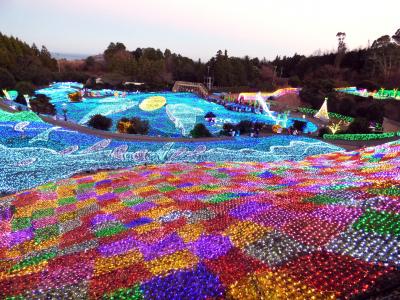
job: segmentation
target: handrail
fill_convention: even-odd
[[[181,87],[191,88],[198,89],[200,93],[204,96],[209,94],[207,88],[203,85],[205,84],[194,82],[176,81],[172,89],[173,92],[177,92],[179,91]]]

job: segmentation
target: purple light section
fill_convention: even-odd
[[[129,251],[133,248],[137,246],[137,241],[131,236],[124,239],[111,243],[104,245],[99,246],[98,250],[101,255],[104,256],[112,256],[121,254],[125,253]]]
[[[272,205],[268,203],[254,202],[249,202],[244,204],[237,207],[230,212],[230,215],[241,220],[247,219],[264,211],[271,208]]]
[[[185,247],[183,240],[179,236],[178,234],[174,233],[163,240],[159,242],[154,244],[140,243],[139,248],[143,255],[146,260],[151,260],[160,256],[173,253],[180,250],[184,249]]]
[[[205,236],[203,235],[196,241],[190,244],[190,249],[198,256],[204,259],[215,259],[227,253],[231,249],[232,245],[228,237],[218,235],[214,236]]]

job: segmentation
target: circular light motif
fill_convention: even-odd
[[[153,96],[143,100],[139,105],[139,108],[144,111],[154,111],[159,109],[163,107],[166,103],[166,98],[161,96]]]

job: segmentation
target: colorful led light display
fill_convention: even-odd
[[[59,114],[66,108],[68,121],[86,125],[92,115],[99,114],[107,116],[113,120],[113,126],[111,130],[115,131],[118,122],[121,118],[136,116],[148,121],[150,126],[148,135],[174,137],[188,135],[196,123],[203,123],[212,134],[218,135],[223,128],[223,123],[238,123],[243,120],[249,120],[255,122],[260,122],[275,125],[278,121],[279,125],[292,124],[294,119],[282,114],[278,116],[266,114],[258,114],[250,112],[241,112],[230,110],[221,105],[207,101],[191,93],[171,93],[167,92],[157,93],[148,93],[126,92],[111,90],[101,90],[95,91],[83,89],[79,85],[72,83],[56,83],[36,92],[47,95],[55,106]],[[84,98],[79,102],[70,102],[67,95],[78,91],[82,92]],[[298,93],[298,89],[282,89],[268,95],[277,97],[289,93]],[[213,112],[216,116],[215,122],[209,122],[203,118],[208,112]],[[307,121],[306,132],[315,132],[318,128],[312,123]]]
[[[355,87],[346,87],[342,88],[336,88],[335,90],[338,92],[354,95],[362,97],[373,97],[374,99],[381,100],[400,100],[400,93],[399,89],[395,89],[389,90],[382,88],[377,91],[369,91],[366,89],[358,89]]]
[[[4,297],[23,299],[41,298],[172,299],[202,299],[221,298],[244,299],[330,299],[365,298],[392,287],[400,280],[399,184],[400,142],[393,143],[352,152],[339,152],[309,157],[303,161],[255,162],[222,162],[176,163],[142,166],[116,171],[102,171],[53,182],[0,199],[1,206],[0,275],[0,294]]]
[[[145,99],[139,104],[139,108],[145,111],[151,111],[159,109],[165,105],[166,104],[166,100],[165,97],[159,96],[154,96]]]
[[[301,90],[300,88],[281,88],[283,89],[279,89],[274,92],[262,92],[260,93],[264,100],[268,100],[269,97],[272,97],[277,98],[285,95],[294,94],[299,94]],[[243,93],[240,93],[238,97],[239,100],[242,101],[248,102],[249,101],[255,101],[258,93],[252,92],[247,92]]]
[[[285,136],[275,136],[255,139],[243,137],[236,138],[232,140],[205,142],[136,142],[113,141],[52,126],[42,122],[31,122],[27,121],[15,122],[0,122],[0,192],[14,192],[24,189],[31,188],[50,181],[67,177],[78,172],[109,168],[120,168],[143,164],[155,164],[185,161],[189,162],[212,161],[270,161],[287,159],[292,160],[300,160],[309,155],[326,153],[343,150],[338,147],[319,141],[305,137]],[[14,118],[23,116],[25,114],[15,114]]]
[[[398,136],[400,136],[400,132],[387,132],[385,133],[381,133],[373,134],[375,133],[365,134],[325,134],[324,133],[323,138],[329,140],[340,140],[363,141],[381,139],[392,138]]]
[[[42,120],[36,113],[28,111],[12,113],[6,112],[0,109],[0,122],[43,122]]]
[[[329,112],[328,114],[330,118],[342,120],[347,122],[351,122],[354,121],[354,118],[347,116],[346,116],[336,113]],[[309,114],[313,115],[319,111],[314,109],[308,108],[299,107],[298,110],[303,113],[305,114]]]
[[[0,296],[6,299],[221,299],[331,299],[368,298],[396,286],[400,279],[400,190],[399,186],[400,141],[352,152],[333,152],[341,149],[310,139],[292,136],[257,139],[241,138],[230,141],[203,143],[179,143],[119,142],[86,135],[56,127],[15,114],[13,119],[0,120],[0,188],[1,192],[19,191],[0,199]],[[67,177],[79,171],[118,167],[126,169],[99,171]],[[37,188],[21,191],[40,184]]]

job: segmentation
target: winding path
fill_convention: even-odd
[[[164,142],[203,142],[216,141],[231,140],[235,138],[229,137],[222,137],[200,138],[181,138],[149,136],[144,135],[126,134],[116,132],[112,132],[94,129],[80,125],[75,123],[59,120],[55,120],[49,117],[41,116],[40,117],[42,120],[55,126],[66,128],[83,133],[98,136],[104,138],[108,138],[112,139],[128,141],[141,141]]]

